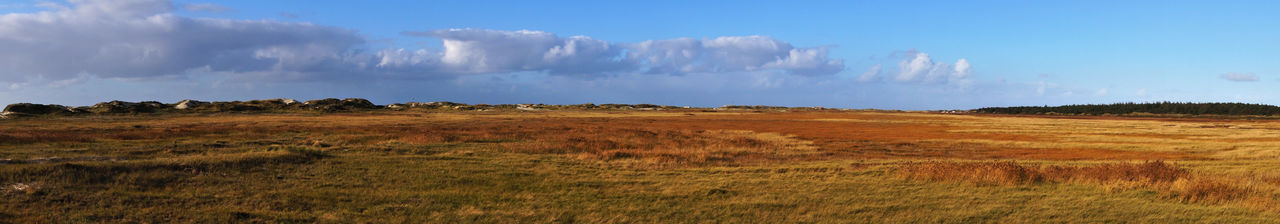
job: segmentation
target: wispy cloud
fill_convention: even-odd
[[[1219,77],[1226,80],[1238,82],[1255,82],[1260,80],[1256,74],[1252,73],[1246,73],[1231,72],[1225,73],[1220,75]]]
[[[1045,81],[1039,81],[1037,85],[1037,87],[1035,91],[1036,92],[1036,96],[1043,96],[1046,91],[1047,91],[1048,85]]]
[[[867,82],[876,81],[882,69],[882,64],[877,64],[868,68],[868,70],[864,72],[859,76],[855,79],[859,82]]]
[[[226,6],[208,3],[189,3],[187,4],[181,4],[182,8],[187,11],[206,12],[218,13],[229,12],[234,12],[235,9]]]

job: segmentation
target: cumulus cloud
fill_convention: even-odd
[[[954,73],[952,74],[953,78],[957,78],[959,79],[968,78],[972,74],[973,70],[971,66],[967,60],[962,58],[957,61],[954,66]]]
[[[1238,82],[1252,82],[1259,81],[1259,77],[1253,73],[1243,73],[1231,72],[1229,73],[1225,73],[1220,75],[1219,77],[1226,80]]]
[[[933,84],[942,83],[959,86],[963,88],[971,85],[975,82],[971,79],[974,69],[967,59],[959,59],[953,64],[934,62],[929,54],[912,49],[905,51],[894,51],[887,59],[898,59],[896,70],[883,68],[883,64],[876,64],[854,79],[859,82],[870,82],[880,80],[889,80],[901,83]],[[881,79],[881,74],[889,76]]]
[[[648,68],[648,73],[694,73],[755,71],[767,69],[779,69],[801,75],[831,75],[844,69],[844,62],[840,59],[831,59],[827,57],[828,51],[826,47],[810,48],[797,48],[788,43],[766,36],[732,36],[704,39],[683,38],[664,40],[653,40],[623,45],[629,49],[625,59]]]
[[[318,70],[328,64],[342,61],[342,56],[350,49],[363,43],[363,39],[353,30],[308,24],[265,21],[184,18],[170,14],[175,5],[167,1],[125,0],[72,0],[72,6],[45,12],[21,14],[17,13],[0,16],[0,81],[11,81],[35,77],[53,80],[65,79],[84,73],[110,78],[151,77],[179,74],[191,69],[207,68],[211,71],[240,72],[294,71]]]
[[[827,59],[828,49],[824,47],[819,48],[805,49],[791,49],[786,57],[776,57],[775,61],[764,65],[763,67],[769,69],[780,69],[790,71],[795,74],[808,75],[828,75],[838,73],[844,69],[843,60],[837,59]]]
[[[484,74],[529,71],[545,72],[555,75],[584,76],[597,76],[622,73],[639,73],[680,75],[692,73],[724,73],[775,70],[794,75],[815,76],[832,75],[845,69],[843,60],[828,58],[828,47],[800,48],[768,36],[733,36],[701,39],[687,38],[642,41],[637,43],[614,43],[585,36],[562,37],[549,32],[525,30],[511,31],[467,28],[403,32],[407,35],[441,39],[443,50],[436,52],[421,50],[389,49],[378,52],[376,66],[385,69],[398,69],[413,68],[447,74]]]
[[[935,64],[927,54],[923,53],[914,53],[912,59],[899,61],[899,66],[900,70],[898,75],[895,76],[895,80],[904,82],[911,81],[920,81],[930,72]]]
[[[524,72],[543,72],[554,75],[586,77],[623,73],[646,73],[669,74],[780,71],[786,74],[812,76],[831,75],[844,70],[844,60],[828,58],[828,47],[801,48],[767,36],[735,36],[699,39],[683,38],[625,43],[614,43],[585,36],[562,37],[549,32],[525,30],[445,29],[403,33],[412,36],[440,39],[442,49],[366,49],[368,40],[355,30],[303,23],[262,20],[241,20],[181,17],[171,13],[179,8],[195,11],[224,11],[232,9],[210,4],[176,4],[165,0],[71,0],[69,5],[51,5],[46,12],[0,14],[0,81],[48,80],[53,81],[74,78],[86,74],[102,78],[148,78],[189,74],[193,71],[265,79],[294,79],[324,77],[360,78],[424,78],[455,77],[461,75]]]
[[[548,32],[524,30],[510,31],[475,29],[447,29],[420,32],[404,32],[408,35],[439,38],[442,42],[444,50],[430,57],[424,57],[416,61],[398,61],[394,64],[398,66],[411,66],[415,65],[440,66],[442,71],[464,74],[502,73],[520,71],[547,71],[552,74],[586,75],[620,71],[630,67],[617,57],[622,49],[610,43],[584,36],[561,37]],[[387,66],[388,59],[384,58],[378,66]],[[433,54],[424,51],[418,55]]]
[[[903,53],[904,59],[898,62],[899,68],[898,74],[894,78],[895,81],[904,82],[928,82],[932,83],[957,81],[966,79],[972,74],[973,69],[966,59],[960,59],[954,64],[940,63],[935,63],[930,56],[926,53],[910,50]]]

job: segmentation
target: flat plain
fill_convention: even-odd
[[[1280,222],[1280,120],[1096,116],[1018,116],[870,111],[573,111],[510,111],[386,111],[353,113],[246,114],[223,113],[42,117],[0,120],[0,222],[29,223],[64,222],[459,222],[513,223],[536,222],[685,222],[773,223],[779,222],[948,223],[1001,222],[1206,222],[1225,223]]]

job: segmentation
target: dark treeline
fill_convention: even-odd
[[[1212,115],[1275,115],[1280,114],[1280,107],[1271,105],[1239,103],[1206,103],[1172,102],[1137,103],[1121,103],[1102,105],[1098,104],[1082,105],[1047,106],[992,107],[976,109],[980,113],[1021,114],[1076,114],[1093,115],[1142,113],[1165,114]]]

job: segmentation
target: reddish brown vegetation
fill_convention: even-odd
[[[88,142],[93,140],[94,138],[90,136],[53,132],[31,131],[13,131],[15,132],[0,133],[0,143],[11,144],[24,144],[42,142]]]
[[[911,163],[903,166],[900,175],[910,179],[937,181],[961,181],[988,184],[1024,184],[1048,182],[1060,182],[1075,181],[1105,183],[1115,181],[1124,181],[1148,183],[1168,183],[1187,177],[1190,173],[1171,164],[1160,161],[1133,164],[1127,163],[1101,164],[1092,166],[1026,165],[1008,161],[1004,162],[977,162],[971,163],[949,162],[933,162]]]
[[[673,166],[734,165],[782,161],[842,159],[919,159],[924,158],[971,159],[1116,160],[1197,158],[1184,152],[1126,151],[1084,148],[1017,148],[964,140],[984,140],[1022,142],[1050,142],[1056,140],[1044,133],[1003,132],[989,133],[958,131],[957,123],[974,117],[887,113],[803,112],[793,113],[730,114],[704,113],[673,116],[659,112],[637,116],[622,112],[577,117],[548,113],[522,113],[456,114],[410,113],[331,114],[308,116],[267,115],[235,115],[200,117],[122,118],[94,123],[79,123],[75,120],[33,120],[15,121],[0,127],[0,145],[37,144],[58,148],[57,143],[108,143],[124,145],[157,145],[155,149],[138,146],[136,150],[171,151],[175,154],[198,153],[207,148],[236,148],[210,139],[256,139],[238,143],[243,148],[282,145],[329,150],[376,150],[392,144],[410,144],[415,146],[402,148],[467,147],[499,152],[559,154],[591,161],[628,162],[644,165]],[[1084,166],[1038,165],[1003,162],[960,163],[954,162],[931,162],[904,164],[898,174],[913,180],[977,183],[987,185],[1019,185],[1045,183],[1078,183],[1104,185],[1109,189],[1152,189],[1177,200],[1215,203],[1267,199],[1250,186],[1195,174],[1171,164],[1157,161],[1137,164],[1123,163]],[[1187,136],[1145,134],[1137,137],[1183,139]],[[21,152],[3,152],[14,158],[33,157]],[[433,153],[430,149],[412,153]]]
[[[598,160],[637,159],[648,160],[664,164],[725,164],[773,160],[784,160],[814,152],[807,144],[779,136],[741,131],[707,130],[669,130],[654,128],[577,124],[573,126],[561,125],[523,125],[513,128],[500,124],[482,124],[443,128],[405,133],[395,140],[413,143],[426,144],[455,142],[496,144],[505,150],[530,153],[576,154],[583,158]]]
[[[89,126],[77,126],[65,121],[32,121],[34,126],[12,126],[0,132],[0,143],[87,142],[98,140],[155,140],[216,135],[249,137],[290,133],[324,134],[326,143],[356,145],[394,140],[415,143],[489,143],[515,147],[516,151],[536,153],[595,153],[606,159],[635,156],[626,152],[610,152],[614,150],[689,149],[732,147],[771,149],[750,137],[709,137],[699,131],[722,130],[737,130],[793,136],[799,140],[810,142],[822,153],[791,158],[805,159],[844,158],[926,158],[1086,160],[1093,159],[1187,159],[1196,156],[1178,152],[1138,152],[1097,149],[1053,149],[1000,147],[982,144],[947,142],[951,140],[978,139],[1020,141],[1037,141],[1040,137],[1029,135],[952,132],[948,122],[969,119],[964,117],[940,116],[921,117],[908,114],[815,112],[731,115],[709,115],[658,117],[631,116],[608,117],[546,117],[535,114],[520,116],[494,116],[472,115],[462,119],[419,118],[420,114],[328,114],[320,116],[238,115],[155,119],[141,125],[106,122]],[[820,121],[823,119],[929,121],[918,123]],[[767,159],[758,154],[748,155],[724,155],[748,160]],[[722,156],[707,157],[713,161]]]
[[[1255,190],[1243,185],[1233,184],[1217,179],[1193,174],[1172,164],[1160,161],[1140,163],[1116,163],[1085,166],[1036,165],[1007,162],[940,162],[909,163],[902,166],[897,174],[905,179],[948,182],[961,182],[985,185],[1020,185],[1024,184],[1072,182],[1104,185],[1114,189],[1146,188],[1159,191],[1167,197],[1189,202],[1220,203],[1234,201],[1257,195]]]

